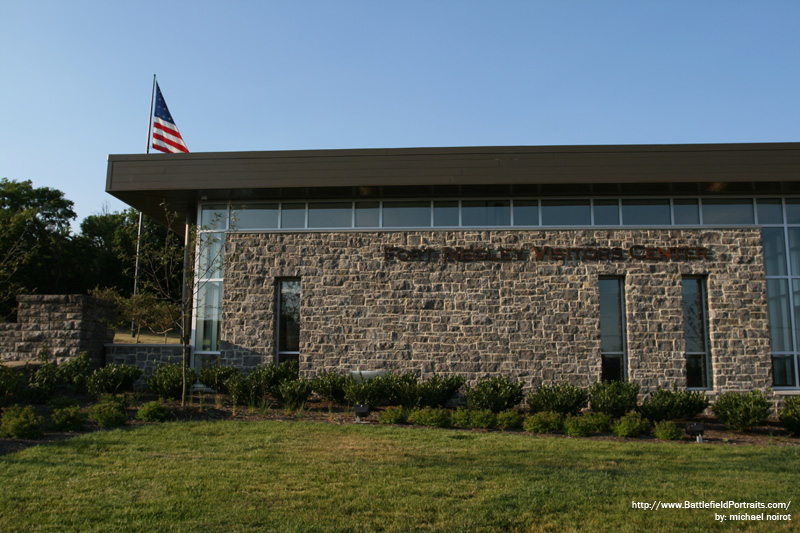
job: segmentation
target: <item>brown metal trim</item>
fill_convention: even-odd
[[[282,191],[369,187],[515,185],[570,186],[574,185],[639,184],[644,188],[659,184],[791,182],[800,182],[800,143],[755,143],[747,144],[469,147],[325,150],[168,154],[109,155],[106,192],[150,214],[164,198],[178,204],[176,210],[191,209],[202,196],[212,196],[216,199],[262,199],[282,196]]]

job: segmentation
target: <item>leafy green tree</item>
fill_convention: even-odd
[[[34,188],[31,181],[15,181],[4,178],[0,181],[0,317],[13,313],[15,306],[14,296],[21,292],[57,293],[63,286],[63,274],[69,256],[66,252],[70,242],[70,221],[76,217],[73,207],[73,202],[65,198],[63,192],[49,187]]]
[[[131,237],[131,220],[127,213],[111,213],[105,211],[87,217],[80,223],[80,234],[74,238],[74,248],[79,256],[85,258],[84,269],[89,276],[85,284],[89,286],[114,289],[122,295],[129,295],[133,288],[133,257],[135,253],[136,242]]]
[[[136,258],[138,223],[138,212],[133,209],[127,209],[120,213],[104,211],[98,214],[87,217],[81,222],[80,234],[74,238],[79,256],[85,258],[84,270],[88,275],[87,284],[89,288],[113,289],[123,297],[129,297],[133,290]],[[145,247],[143,265],[149,269],[148,275],[165,275],[164,269],[157,271],[161,265],[152,259],[156,250],[163,251],[166,244],[182,243],[180,237],[170,233],[168,229],[146,215],[143,220],[142,241]],[[172,269],[169,285],[174,298],[180,298],[181,271]],[[182,258],[182,245],[179,251]]]

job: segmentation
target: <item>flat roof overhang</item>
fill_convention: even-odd
[[[202,200],[246,202],[295,198],[330,198],[442,196],[472,195],[481,196],[517,194],[571,196],[576,195],[632,193],[642,194],[738,194],[800,192],[800,143],[750,143],[738,144],[550,146],[418,148],[275,151],[168,154],[108,155],[106,192],[158,220],[165,221],[163,203],[182,217],[193,217],[197,203]]]

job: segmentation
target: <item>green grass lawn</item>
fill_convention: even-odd
[[[155,425],[94,433],[0,457],[0,531],[416,531],[620,531],[738,530],[793,531],[795,521],[715,523],[715,515],[745,512],[725,509],[661,509],[653,511],[632,508],[632,502],[734,501],[745,502],[792,502],[788,515],[800,504],[800,448],[795,446],[737,446],[605,441],[533,436],[526,434],[294,422],[250,422],[224,421]]]

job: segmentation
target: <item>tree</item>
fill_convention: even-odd
[[[88,275],[85,285],[92,288],[114,289],[124,297],[130,296],[133,290],[138,224],[138,212],[133,209],[127,209],[120,213],[108,211],[104,209],[101,213],[87,217],[80,224],[81,233],[74,238],[77,254],[85,259],[83,269]],[[145,216],[143,222],[142,242],[147,243],[148,251],[154,249],[162,249],[167,241],[175,237],[166,227]],[[176,297],[179,297],[181,274],[180,270],[172,272],[171,287],[177,287]]]
[[[30,180],[18,182],[3,178],[0,182],[0,316],[7,316],[15,311],[14,296],[22,291],[51,293],[58,292],[62,284],[62,274],[69,255],[65,253],[70,241],[70,221],[76,217],[72,201],[66,199],[61,191],[47,187],[34,188]]]
[[[183,348],[183,382],[182,403],[185,403],[187,390],[186,373],[191,351],[191,316],[192,304],[204,288],[205,282],[197,281],[209,277],[208,273],[222,268],[224,248],[216,237],[201,233],[201,228],[194,224],[187,225],[183,237],[173,232],[167,232],[163,239],[153,238],[145,232],[141,241],[139,256],[140,272],[140,295],[136,298],[151,309],[149,317],[141,320],[150,320],[152,324],[159,323],[162,329],[166,327],[166,322],[172,321],[174,329],[180,332]],[[166,227],[179,227],[178,214],[169,210],[168,205],[163,203]]]

